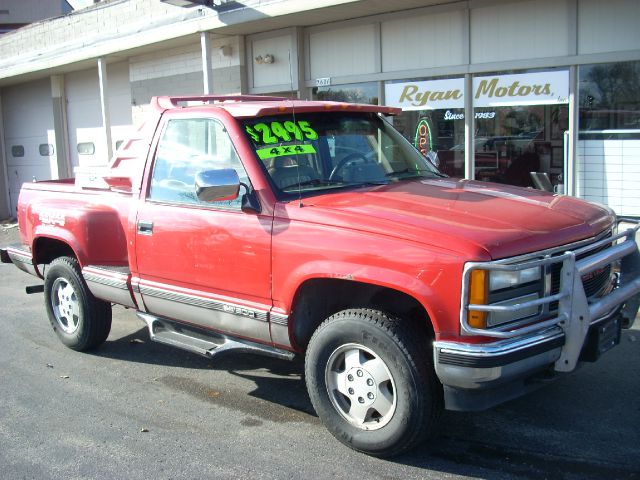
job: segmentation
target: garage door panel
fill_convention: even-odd
[[[10,187],[12,191],[18,191],[23,183],[33,182],[35,177],[35,181],[49,180],[46,178],[39,178],[38,176],[41,172],[40,166],[36,165],[23,165],[19,168],[15,167],[8,169],[9,173]]]
[[[66,92],[68,102],[67,111],[71,164],[75,167],[82,166],[107,165],[109,160],[106,145],[106,140],[102,126],[102,119],[99,83],[97,68],[85,71],[70,73],[65,76]],[[131,124],[131,96],[129,84],[129,67],[127,61],[116,64],[108,65],[107,69],[109,100],[110,120],[112,125],[112,140],[115,144],[120,139],[119,128]],[[78,147],[79,143],[82,147],[80,153]]]
[[[33,137],[6,138],[5,142],[7,146],[6,153],[7,164],[9,167],[23,165],[35,165],[50,166],[50,160],[56,161],[55,150],[55,136],[52,130],[47,136]],[[48,149],[51,155],[42,155],[40,152],[40,145],[49,145]],[[14,156],[14,147],[22,147],[24,151],[24,156]]]
[[[2,111],[5,140],[5,151],[6,157],[11,211],[15,211],[20,188],[23,182],[31,182],[34,177],[38,180],[44,180],[57,177],[57,163],[55,153],[55,136],[50,79],[46,78],[41,80],[3,88],[2,93]],[[39,146],[45,144],[51,145],[50,151],[51,155],[41,155]],[[13,155],[13,146],[20,146],[25,150],[22,156]]]
[[[5,137],[16,137],[45,134],[49,129],[53,130],[53,118],[50,80],[45,79],[10,87],[3,89],[3,101],[2,108],[3,112]]]

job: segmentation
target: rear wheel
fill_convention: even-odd
[[[89,350],[98,346],[104,342],[108,336],[111,326],[111,307],[110,303],[96,299],[87,287],[76,259],[71,257],[59,257],[51,263],[45,277],[45,303],[48,317],[52,326],[62,343],[72,349],[80,351]]]
[[[339,440],[354,449],[376,456],[396,455],[413,447],[435,433],[442,408],[442,392],[433,372],[429,338],[418,331],[413,324],[374,310],[359,309],[342,311],[328,318],[313,335],[306,356],[305,369],[307,386],[311,400],[320,418],[331,433]]]

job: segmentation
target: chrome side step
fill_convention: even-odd
[[[292,360],[296,355],[292,352],[261,344],[239,339],[233,339],[224,335],[193,328],[173,321],[138,311],[137,316],[145,322],[148,328],[151,340],[195,353],[210,358],[222,353],[231,351],[264,355],[285,360]]]

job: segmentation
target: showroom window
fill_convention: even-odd
[[[367,104],[377,105],[379,103],[378,82],[365,82],[363,83],[349,84],[317,87],[313,87],[312,92],[312,100],[320,100]]]
[[[621,63],[589,65],[579,67],[579,129],[581,133],[603,130],[640,130],[640,62],[625,62]]]
[[[567,140],[565,133],[568,129],[568,103],[569,73],[567,69],[553,71],[503,72],[490,75],[484,74],[473,77],[473,100],[475,120],[475,179],[561,192],[563,188],[565,148]]]
[[[579,66],[579,79],[578,106],[579,118],[578,139],[576,161],[576,195],[584,199],[609,205],[618,215],[640,217],[640,123],[640,61]]]
[[[443,173],[455,177],[463,177],[465,156],[464,141],[464,78],[428,79],[393,81],[385,82],[385,105],[402,108],[402,114],[391,118],[395,127],[425,155],[429,157]]]

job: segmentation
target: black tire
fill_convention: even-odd
[[[357,451],[380,457],[387,457],[399,454],[416,446],[435,434],[442,409],[442,390],[433,369],[431,340],[410,323],[375,310],[355,309],[340,312],[325,320],[312,336],[306,353],[305,370],[307,388],[314,408],[327,429],[341,442]]]
[[[92,349],[103,343],[107,338],[110,332],[112,319],[111,304],[97,299],[93,295],[89,290],[81,274],[80,268],[76,259],[71,257],[60,257],[52,261],[46,273],[44,285],[45,303],[48,317],[53,329],[63,344],[74,350],[83,351]]]

